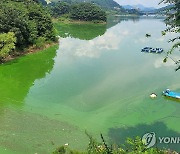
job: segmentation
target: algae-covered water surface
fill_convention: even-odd
[[[27,55],[7,63],[0,65],[0,153],[51,153],[58,146],[68,143],[71,148],[82,150],[88,143],[88,139],[84,132],[87,131],[99,140],[99,134],[103,133],[106,140],[110,143],[123,144],[126,137],[142,136],[145,132],[155,132],[157,136],[180,136],[180,120],[179,118],[180,102],[173,100],[167,99],[162,96],[162,91],[167,88],[180,92],[180,72],[175,72],[175,63],[169,59],[167,63],[162,63],[166,53],[158,54],[141,53],[141,48],[146,46],[161,47],[167,51],[173,45],[167,42],[173,35],[162,36],[161,31],[165,29],[165,25],[162,19],[145,19],[121,20],[118,18],[114,18],[105,25],[70,24],[68,25],[55,23],[56,28],[58,33],[61,37],[59,41],[59,46],[53,46],[41,52]],[[176,150],[180,150],[177,144],[171,144],[162,146],[169,147]],[[174,60],[180,58],[178,51],[171,55]],[[155,99],[152,99],[148,96],[154,92],[159,96]],[[149,38],[144,37],[146,33],[152,34]]]

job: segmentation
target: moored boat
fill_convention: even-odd
[[[145,47],[143,48],[142,48],[141,52],[155,53],[162,53],[164,50],[161,48],[155,48],[149,47]]]
[[[163,95],[171,98],[180,99],[180,93],[174,92],[169,89],[165,89],[167,90],[163,91]]]

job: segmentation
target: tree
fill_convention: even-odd
[[[52,12],[52,16],[56,17],[60,16],[64,14],[66,14],[70,12],[70,5],[68,3],[64,2],[59,2],[55,4],[53,4],[55,5],[51,7]]]
[[[12,32],[8,32],[10,33],[4,33],[0,34],[0,61],[1,61],[8,56],[10,52],[14,49],[15,49],[16,38],[14,33]]]
[[[167,25],[167,28],[161,33],[164,35],[166,35],[166,33],[178,33],[179,35],[180,29],[180,1],[178,0],[162,0],[161,3],[170,4],[171,7],[168,9],[166,11],[167,19],[166,17],[165,21]],[[171,49],[167,52],[167,55],[165,59],[164,58],[164,62],[166,62],[169,56],[174,50],[179,48],[180,46],[180,36],[176,36],[178,37],[173,38],[170,40],[168,41],[170,42],[174,42],[174,44]],[[179,60],[175,62],[177,65],[176,71],[180,69],[180,60]]]
[[[70,16],[73,19],[80,20],[89,21],[98,20],[105,21],[107,20],[105,11],[104,11],[99,7],[93,4],[89,3],[81,3],[73,5],[71,9]]]
[[[38,3],[41,3],[43,5],[47,5],[47,4],[46,0],[38,0]]]
[[[46,10],[37,2],[39,1],[29,0],[1,0],[0,3],[0,33],[3,33],[14,32],[15,35],[17,39],[16,43],[16,47],[18,48],[22,48],[27,47],[34,44],[38,38],[39,37],[43,37],[47,39],[45,40],[55,40],[55,36],[53,26],[50,15],[46,12]]]

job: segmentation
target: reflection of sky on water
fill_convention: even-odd
[[[131,56],[136,56],[140,53],[136,54],[129,51],[134,50],[139,53],[141,49],[142,48],[146,46],[156,47],[160,47],[164,48],[165,51],[161,56],[156,55],[156,58],[152,59],[151,63],[154,63],[154,67],[157,68],[164,67],[162,66],[169,67],[175,67],[174,63],[171,59],[166,63],[162,63],[164,56],[165,58],[165,53],[167,51],[169,50],[172,45],[172,43],[167,43],[169,39],[177,35],[173,34],[167,34],[166,36],[162,36],[161,31],[165,29],[165,25],[161,20],[143,19],[144,20],[139,20],[139,22],[127,21],[129,22],[122,22],[111,28],[107,30],[105,34],[103,35],[87,41],[68,37],[69,38],[61,38],[60,41],[60,53],[63,52],[63,54],[75,57],[99,58],[105,53],[115,51],[121,52],[125,52]],[[147,33],[151,34],[151,38],[146,38],[145,35]],[[176,55],[175,56],[175,60],[176,59],[180,58]],[[127,58],[127,55],[124,56]],[[132,29],[132,25],[133,23],[133,27]]]
[[[12,89],[23,96],[23,106],[22,111],[35,113],[36,114],[21,115],[5,111],[2,115],[8,115],[7,121],[3,116],[0,117],[9,123],[3,123],[2,127],[7,134],[14,133],[12,129],[17,126],[17,133],[21,132],[24,138],[16,137],[20,143],[24,142],[22,148],[26,148],[25,143],[29,144],[29,137],[26,132],[33,130],[31,134],[40,139],[35,141],[39,143],[43,141],[48,136],[37,133],[47,126],[46,131],[52,133],[57,140],[56,145],[63,143],[66,140],[70,145],[74,144],[74,147],[85,146],[83,141],[79,146],[79,141],[82,141],[80,137],[84,134],[84,129],[98,135],[100,131],[105,134],[110,130],[114,130],[110,133],[117,131],[115,135],[121,132],[126,137],[129,131],[133,133],[134,130],[144,130],[144,128],[157,129],[170,129],[177,132],[179,131],[180,125],[177,121],[179,116],[179,104],[173,101],[167,100],[161,96],[164,89],[169,88],[179,92],[179,72],[173,71],[174,63],[169,59],[167,63],[163,64],[163,59],[166,54],[157,54],[141,53],[141,49],[145,46],[162,47],[167,50],[172,46],[166,42],[171,35],[162,38],[161,32],[165,27],[164,23],[158,20],[140,20],[137,22],[129,21],[125,21],[107,30],[105,34],[97,37],[91,40],[82,40],[68,37],[60,40],[60,47],[56,54],[55,49],[23,57],[8,66],[2,75],[3,79],[0,87],[4,86],[11,95],[7,95],[12,99],[16,93],[11,91]],[[18,145],[10,136],[5,144],[12,145]],[[148,96],[153,92],[157,93],[158,97],[152,101]],[[176,53],[170,55],[176,59],[180,59],[180,55]],[[65,126],[69,127],[71,131],[67,128],[67,132],[61,131]],[[149,38],[144,37],[147,32],[153,36]],[[28,123],[36,127],[29,130]],[[20,88],[17,90],[13,88],[18,84]],[[22,125],[22,120],[25,120],[26,126]],[[74,141],[78,135],[79,139],[76,143]],[[50,145],[49,140],[45,149]],[[157,121],[161,123],[157,127]],[[26,95],[25,101],[23,91]],[[17,79],[17,82],[10,79]],[[2,90],[1,95],[6,91]],[[27,65],[23,65],[26,60]],[[67,134],[71,137],[67,139]],[[41,116],[49,119],[40,118]],[[29,91],[27,95],[26,88]],[[33,146],[36,146],[33,141]],[[55,119],[58,121],[51,121]]]
[[[69,38],[61,39],[60,43],[60,47],[61,51],[69,49],[68,50],[68,52],[73,52],[73,55],[80,57],[84,56],[86,57],[97,58],[102,54],[100,53],[109,50],[117,50],[123,39],[125,37],[130,34],[128,30],[122,31],[118,31],[116,27],[112,28],[112,29],[107,31],[103,36],[99,36],[93,40],[85,41],[77,39]]]
[[[164,89],[168,87],[174,90],[179,90],[178,84],[175,84],[179,81],[178,74],[173,70],[174,64],[169,60],[167,64],[163,64],[163,59],[166,54],[156,54],[142,53],[141,50],[144,46],[162,47],[166,50],[170,49],[171,44],[167,44],[168,36],[162,38],[161,31],[165,28],[164,23],[158,20],[141,20],[135,23],[132,21],[122,22],[113,27],[108,29],[104,35],[95,38],[91,40],[83,40],[68,37],[60,39],[60,46],[55,59],[54,67],[50,74],[43,79],[36,81],[34,86],[30,89],[30,93],[26,99],[26,104],[35,108],[40,108],[42,114],[46,114],[56,118],[55,114],[60,114],[59,119],[62,119],[83,129],[87,129],[98,134],[100,130],[106,132],[110,128],[126,126],[136,126],[143,123],[150,124],[157,121],[161,121],[171,129],[178,130],[179,126],[174,127],[173,122],[177,119],[162,119],[165,117],[176,116],[176,104],[172,102],[165,102],[161,94]],[[157,93],[158,98],[154,100],[150,100],[149,96],[152,92]],[[147,32],[153,36],[149,38],[144,37]]]
[[[173,60],[169,58],[167,62],[166,63],[162,63],[162,58],[160,58],[156,59],[154,64],[155,68],[156,68],[165,67],[163,66],[168,67],[172,67],[176,66],[175,62],[172,60],[178,61],[176,60],[180,59],[180,56],[173,56]],[[171,55],[170,57],[172,57]]]

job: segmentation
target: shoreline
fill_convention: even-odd
[[[106,22],[104,21],[97,20],[91,21],[77,20],[72,20],[74,19],[59,17],[61,18],[54,18],[52,19],[53,23],[57,23],[61,22],[63,24],[107,24],[107,20]]]
[[[15,51],[12,55],[10,55],[4,59],[2,60],[4,61],[0,61],[0,65],[1,65],[8,62],[16,59],[20,57],[35,53],[40,52],[53,46],[58,44],[58,40],[57,42],[46,43],[43,45],[44,46],[39,48],[32,46],[31,46],[23,51],[24,52],[19,52]]]

